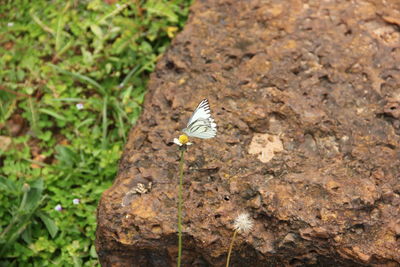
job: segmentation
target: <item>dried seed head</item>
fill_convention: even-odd
[[[234,229],[239,232],[245,233],[250,231],[253,227],[253,221],[250,217],[248,213],[242,213],[238,215],[234,222]]]

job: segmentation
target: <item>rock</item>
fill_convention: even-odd
[[[400,148],[400,124],[399,119],[400,73],[399,0],[260,1],[207,0],[194,2],[188,23],[159,62],[151,78],[142,116],[130,134],[114,185],[104,193],[98,207],[97,249],[102,266],[174,266],[177,255],[177,178],[179,154],[172,140],[177,137],[200,100],[208,97],[218,128],[218,137],[208,140],[191,139],[195,144],[190,147],[185,159],[183,233],[184,237],[183,266],[224,266],[235,217],[245,210],[255,221],[253,232],[238,235],[232,256],[232,266],[400,266]]]

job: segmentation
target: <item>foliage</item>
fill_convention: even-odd
[[[165,50],[170,40],[186,20],[190,0],[163,1],[159,0],[138,1],[90,0],[83,1],[9,0],[0,4],[0,214],[0,265],[15,266],[51,266],[56,265],[93,266],[98,264],[94,244],[96,221],[95,214],[98,201],[102,192],[110,186],[116,173],[118,160],[129,129],[136,121],[140,113],[149,73],[153,70],[157,59]],[[79,204],[73,203],[73,199],[81,199]],[[62,210],[54,209],[61,204]]]

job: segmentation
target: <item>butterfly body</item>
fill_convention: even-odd
[[[215,123],[213,118],[211,118],[211,114],[209,104],[207,99],[203,99],[199,104],[189,120],[187,126],[182,130],[187,136],[200,138],[207,139],[215,137],[217,133],[216,123]]]

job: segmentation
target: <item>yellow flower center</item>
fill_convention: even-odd
[[[180,135],[178,139],[180,143],[184,145],[188,143],[189,141],[189,140],[188,136],[187,136],[183,134],[184,135]]]

